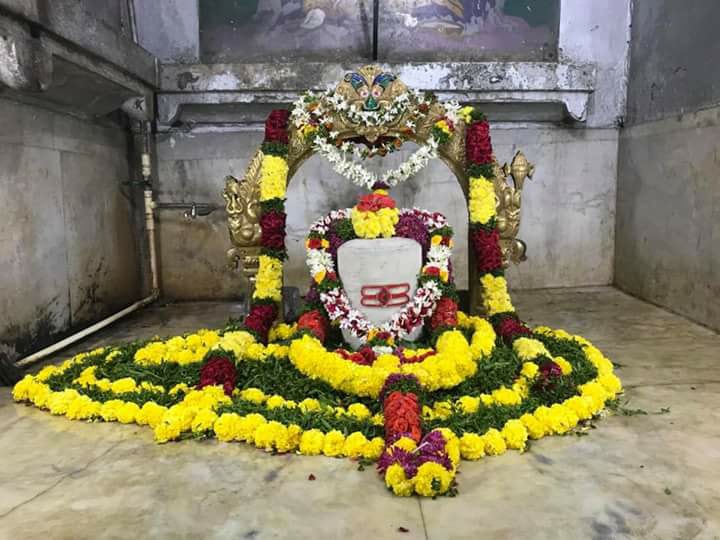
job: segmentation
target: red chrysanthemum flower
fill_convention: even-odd
[[[278,109],[272,111],[266,120],[265,125],[265,141],[270,142],[288,144],[288,133],[287,128],[290,115],[290,111],[285,109]]]
[[[276,250],[280,250],[284,249],[286,218],[286,213],[273,210],[268,212],[263,213],[260,219],[261,235],[261,246],[265,248]]]
[[[499,232],[495,229],[488,231],[480,228],[473,231],[471,236],[478,272],[483,274],[502,268],[502,251],[500,245],[500,237]]]
[[[431,327],[433,330],[445,326],[455,327],[458,323],[457,315],[458,307],[457,303],[449,297],[442,297],[437,303],[435,311],[432,316],[431,321]]]
[[[495,325],[495,331],[503,340],[506,344],[510,345],[514,339],[518,337],[527,336],[532,334],[532,331],[524,323],[513,317],[505,317]]]
[[[480,121],[472,124],[467,128],[466,135],[466,158],[469,163],[481,165],[492,162],[492,148],[491,139],[489,133],[489,125],[487,121]]]
[[[231,396],[237,381],[237,370],[232,360],[225,356],[216,355],[209,358],[201,368],[199,382],[196,388],[201,389],[207,386],[211,386],[218,385],[222,386],[226,395]]]
[[[266,342],[269,331],[277,316],[278,308],[275,304],[266,304],[254,304],[251,308],[249,313],[246,317],[244,324],[245,328],[255,333],[262,342]]]
[[[309,331],[322,342],[324,342],[327,334],[327,328],[328,324],[326,319],[320,312],[319,310],[313,310],[307,312],[300,316],[297,323],[298,329],[304,329]]]

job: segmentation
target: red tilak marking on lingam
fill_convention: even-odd
[[[366,285],[361,287],[361,305],[365,307],[392,307],[404,305],[410,301],[409,294],[410,286],[407,282],[400,284],[376,285]]]

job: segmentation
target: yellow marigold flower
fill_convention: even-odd
[[[282,323],[275,326],[270,330],[269,335],[269,341],[277,341],[290,339],[297,331],[297,325],[295,324],[291,325]]]
[[[128,377],[120,378],[111,383],[111,391],[116,394],[120,394],[134,392],[137,388],[136,382],[132,378]]]
[[[191,424],[191,429],[193,433],[203,433],[212,430],[217,419],[218,419],[218,415],[211,409],[201,409],[194,418]]]
[[[276,394],[267,399],[266,404],[267,408],[271,410],[274,409],[284,407],[287,401],[281,396]]]
[[[289,427],[279,423],[280,427],[276,427],[274,431],[274,442],[275,450],[280,453],[285,453],[294,450],[299,442],[299,434],[290,431]],[[296,425],[294,429],[298,429],[300,427]]]
[[[321,270],[313,275],[313,277],[314,281],[318,284],[322,283],[326,276],[326,272],[325,270]]]
[[[408,497],[413,494],[414,488],[413,482],[407,479],[403,467],[396,463],[387,468],[385,475],[385,482],[387,487],[392,490],[395,495]]]
[[[60,371],[57,366],[49,365],[40,370],[35,377],[36,380],[40,382],[44,382],[48,380],[52,376]]]
[[[323,447],[323,454],[329,457],[336,457],[341,455],[345,441],[345,437],[339,430],[332,430],[325,435]]]
[[[117,421],[117,414],[119,410],[124,404],[123,400],[113,399],[103,403],[100,412],[100,416],[106,421]]]
[[[514,311],[507,288],[507,283],[504,277],[500,276],[494,276],[490,273],[481,276],[480,280],[483,288],[483,300],[484,306],[488,315],[494,315],[500,313]]]
[[[437,428],[433,431],[438,431],[442,434],[446,441],[445,449],[448,454],[448,456],[455,467],[457,466],[460,460],[460,441],[453,431],[448,428]]]
[[[237,427],[237,431],[236,438],[242,441],[253,442],[255,438],[255,433],[258,428],[267,422],[263,415],[256,413],[252,413],[240,418]]]
[[[481,403],[485,406],[489,406],[494,405],[495,401],[491,395],[482,393],[480,396]]]
[[[452,404],[446,401],[442,401],[434,403],[433,412],[436,417],[442,419],[447,419],[451,415],[453,411]]]
[[[296,424],[292,424],[288,426],[287,432],[287,436],[286,440],[278,442],[278,451],[283,452],[289,452],[293,451],[297,449],[300,443],[301,438],[303,431],[301,427]]]
[[[457,406],[460,411],[465,414],[472,414],[478,411],[480,404],[480,397],[463,396],[457,400]]]
[[[569,375],[572,371],[572,366],[564,357],[558,356],[553,359],[555,363],[559,366],[563,375]]]
[[[359,403],[355,403],[348,406],[347,413],[354,418],[361,421],[370,418],[371,414],[368,408],[363,404]]]
[[[400,437],[392,446],[395,448],[399,448],[408,452],[414,451],[417,447],[416,442],[412,439],[408,437]]]
[[[152,428],[156,427],[162,419],[168,408],[159,405],[153,401],[149,401],[144,403],[136,417],[136,422],[141,425],[147,425]]]
[[[342,452],[343,455],[352,459],[356,459],[363,456],[364,449],[368,442],[367,438],[360,432],[352,432],[345,440]]]
[[[301,454],[308,455],[319,455],[323,451],[325,435],[319,429],[312,429],[304,432],[301,436],[299,450]]]
[[[136,403],[130,402],[125,402],[122,406],[118,408],[116,415],[117,415],[117,419],[120,423],[127,424],[134,423],[136,418],[140,411],[140,407]]]
[[[431,238],[431,244],[434,245],[438,245],[442,242],[443,238],[441,235],[433,235]]]
[[[373,365],[378,368],[382,369],[386,369],[393,370],[398,368],[400,364],[400,359],[396,355],[392,354],[380,354],[376,359]]]
[[[384,450],[385,444],[385,440],[381,437],[375,437],[364,447],[363,452],[363,458],[374,461],[378,459],[381,455]]]
[[[273,450],[277,437],[284,430],[286,430],[285,426],[276,421],[272,421],[260,424],[254,432],[254,443],[256,447],[269,451]]]
[[[34,389],[35,382],[35,378],[31,375],[25,375],[13,388],[12,395],[14,400],[20,402],[29,400]]]
[[[382,208],[375,212],[366,212],[353,208],[351,212],[351,219],[355,233],[360,238],[366,238],[371,239],[380,237],[387,238],[394,236],[395,230],[395,226],[399,220],[399,210],[396,208]]]
[[[214,433],[218,440],[225,442],[229,442],[234,440],[237,438],[239,422],[240,422],[240,416],[235,413],[223,413],[215,422],[213,426]]]
[[[472,120],[472,116],[471,116],[474,109],[472,106],[465,106],[460,109],[459,112],[460,117],[463,119],[464,123],[469,124],[470,124]]]
[[[484,438],[477,434],[473,433],[464,433],[460,439],[460,450],[463,458],[469,460],[477,460],[485,456],[485,442]]]
[[[288,169],[288,165],[285,159],[278,156],[268,155],[264,155],[262,160],[260,184],[260,200],[264,201],[276,198],[284,199],[285,197]]]
[[[522,337],[514,340],[513,345],[514,350],[522,360],[531,361],[541,356],[552,357],[542,342],[536,339]]]
[[[427,462],[419,466],[414,480],[415,490],[419,495],[429,497],[444,493],[449,489],[453,479],[453,474],[440,464],[433,462]]]
[[[169,394],[172,396],[176,395],[182,392],[184,394],[189,392],[190,390],[189,386],[185,383],[179,383],[170,389]]]
[[[492,394],[493,399],[498,403],[502,405],[516,405],[521,404],[522,400],[520,395],[514,391],[503,386],[499,389],[493,391]]]
[[[384,418],[383,414],[379,413],[376,414],[371,417],[371,423],[374,425],[379,426],[383,426],[384,424]]]
[[[80,395],[71,402],[68,406],[66,413],[65,412],[67,418],[73,420],[84,420],[99,415],[101,404],[92,400],[89,396]]]
[[[318,400],[313,398],[306,398],[299,403],[299,407],[302,412],[308,412],[317,411],[321,410],[321,406]]]
[[[470,220],[471,223],[487,224],[496,214],[497,199],[494,186],[492,182],[484,177],[470,178],[469,195],[468,207]]]
[[[271,299],[277,301],[281,301],[282,275],[282,261],[266,255],[260,255],[259,260],[259,264],[253,296],[254,299]]]
[[[515,419],[508,420],[503,428],[501,433],[506,442],[508,448],[524,451],[526,447],[526,442],[528,437],[528,433],[522,421]]]
[[[485,451],[487,455],[500,455],[506,452],[507,446],[505,440],[500,432],[496,428],[491,428],[482,436],[485,442]]]
[[[244,400],[259,404],[263,403],[267,398],[263,391],[257,388],[248,388],[240,391],[240,398]]]
[[[605,406],[605,402],[610,397],[604,387],[597,382],[591,381],[580,386],[579,388],[581,395],[590,398],[592,401],[592,407],[591,412],[594,414],[598,413]]]
[[[533,379],[538,374],[539,369],[538,365],[533,362],[524,362],[522,367],[521,374],[524,377],[528,379]]]
[[[52,393],[47,385],[40,383],[36,383],[31,391],[30,399],[35,406],[41,408],[45,408],[50,397]]]
[[[564,402],[565,408],[572,410],[579,420],[586,420],[592,417],[592,408],[593,402],[591,398],[584,396],[574,396]]]
[[[534,416],[528,413],[526,413],[520,417],[520,421],[522,422],[526,429],[530,438],[533,439],[539,439],[543,437],[546,433],[545,429],[542,423]]]
[[[183,430],[180,423],[176,421],[168,421],[162,420],[154,429],[154,437],[156,442],[161,444],[178,439]]]
[[[622,391],[622,385],[620,379],[612,373],[607,373],[599,376],[597,380],[600,385],[606,390],[609,395],[613,397]]]

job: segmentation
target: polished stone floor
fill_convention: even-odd
[[[604,418],[587,436],[550,437],[532,445],[530,452],[462,463],[459,476],[460,497],[432,500],[402,499],[391,496],[371,468],[361,472],[353,462],[319,457],[272,456],[242,445],[191,441],[158,446],[146,428],[73,422],[11,402],[9,389],[0,389],[0,538],[138,538],[294,538],[509,539],[720,538],[720,373],[720,335],[610,288],[527,291],[514,294],[518,310],[527,320],[584,334],[615,361],[626,388],[625,413]],[[219,326],[230,316],[239,316],[240,305],[203,303],[151,307],[82,344],[82,350],[109,341],[186,332],[201,326]]]

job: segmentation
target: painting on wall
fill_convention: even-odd
[[[377,0],[379,4],[378,37],[378,61],[554,60],[556,56],[559,13],[559,0]],[[200,0],[200,41],[202,60],[206,62],[290,61],[294,59],[357,62],[371,59],[373,44],[373,0]]]

